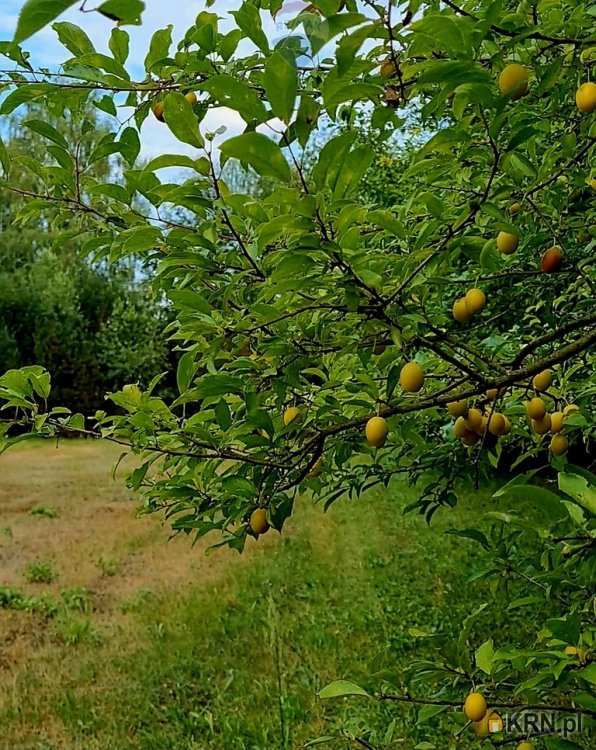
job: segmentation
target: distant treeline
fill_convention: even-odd
[[[51,213],[34,223],[27,217],[22,221],[19,213],[24,204],[18,195],[0,190],[0,372],[32,364],[42,365],[50,371],[53,381],[52,402],[88,414],[106,406],[105,393],[131,382],[147,383],[158,373],[175,369],[174,356],[164,341],[163,328],[167,325],[169,312],[162,299],[156,298],[138,265],[94,263],[84,256],[77,240],[75,224],[70,242],[56,242]],[[15,121],[8,138],[3,134],[7,149],[22,153],[42,164],[48,161],[47,150],[30,132],[22,130]],[[24,189],[35,190],[35,173],[23,168],[18,177]],[[101,137],[101,125],[96,131]]]

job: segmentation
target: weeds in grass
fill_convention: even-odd
[[[113,558],[104,557],[102,556],[97,560],[97,565],[101,572],[103,576],[108,577],[114,577],[119,573],[120,569],[120,565],[119,561]]]
[[[9,587],[0,587],[0,608],[24,611],[38,614],[45,618],[50,618],[55,616],[59,609],[58,602],[49,594],[44,594],[40,596],[27,596],[20,591]]]
[[[72,646],[76,646],[82,643],[100,644],[101,640],[100,635],[91,622],[90,618],[75,617],[67,613],[60,616],[57,620],[55,626],[55,632],[57,636],[65,645]]]
[[[56,509],[49,506],[36,506],[30,510],[30,515],[36,516],[40,516],[48,518],[53,519],[59,518],[59,513]]]
[[[73,587],[75,588],[63,589],[61,592],[61,596],[64,608],[68,611],[75,611],[84,613],[88,613],[92,611],[92,602],[88,590],[83,587]]]
[[[132,597],[121,602],[120,607],[120,611],[124,614],[137,612],[147,606],[155,597],[155,593],[147,589],[139,589]]]
[[[24,611],[40,615],[47,619],[52,618],[61,613],[77,612],[88,613],[92,611],[92,603],[90,594],[86,589],[79,587],[61,590],[60,600],[48,593],[37,596],[28,596],[21,591],[10,587],[0,587],[0,609],[9,609],[19,611]]]
[[[35,561],[28,565],[25,571],[25,578],[30,583],[44,583],[48,584],[53,582],[57,579],[58,575],[50,561]]]

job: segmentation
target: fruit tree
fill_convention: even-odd
[[[248,537],[282,530],[300,491],[329,504],[402,475],[421,489],[414,508],[430,520],[438,509],[456,504],[459,482],[495,476],[512,480],[499,492],[514,509],[497,515],[490,537],[472,528],[459,533],[495,553],[488,577],[521,577],[532,599],[536,649],[483,645],[449,669],[430,669],[434,699],[380,692],[376,698],[462,710],[482,737],[493,710],[520,707],[575,709],[589,722],[596,715],[594,647],[595,478],[586,470],[594,444],[596,240],[594,186],[596,28],[594,6],[575,0],[438,0],[398,2],[315,0],[292,19],[287,36],[273,43],[267,31],[283,0],[245,0],[224,20],[206,7],[176,44],[170,26],[153,33],[142,76],[130,74],[128,24],[141,24],[145,2],[110,0],[82,6],[115,21],[104,51],[97,51],[83,28],[54,19],[74,1],[26,0],[13,41],[2,43],[2,116],[29,106],[27,126],[47,140],[47,159],[41,163],[23,156],[13,162],[0,145],[4,189],[23,196],[21,222],[33,215],[79,236],[85,253],[96,261],[135,257],[176,311],[175,321],[164,334],[179,345],[178,395],[171,403],[152,395],[159,378],[108,394],[111,407],[92,416],[47,407],[51,375],[33,365],[0,378],[5,447],[32,434],[80,433],[120,442],[142,458],[128,480],[150,510],[164,512],[175,530],[200,536],[217,530],[221,543],[242,550]],[[427,136],[396,177],[400,199],[389,207],[361,200],[373,156],[356,124],[362,117],[380,143],[405,130],[415,116]],[[27,39],[50,22],[68,53],[59,70],[35,69],[25,49]],[[146,161],[142,155],[146,119],[171,132],[181,149]],[[259,191],[241,195],[226,184],[226,163],[232,159],[263,178]],[[83,114],[90,100],[104,113],[111,129],[91,154],[82,148],[91,128]],[[240,135],[209,131],[204,118],[226,106],[244,122]],[[78,137],[68,143],[50,122],[65,117],[78,125]],[[305,158],[310,139],[323,130],[329,137],[312,161]],[[100,181],[88,169],[100,160],[121,165]],[[364,691],[347,683],[335,683],[323,697]],[[540,522],[520,509],[527,500],[539,508]],[[26,169],[34,186],[23,191],[16,178]],[[183,178],[168,181],[167,167],[184,170]]]

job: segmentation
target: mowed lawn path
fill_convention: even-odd
[[[462,508],[439,517],[430,530],[420,518],[401,515],[413,492],[398,485],[355,502],[340,501],[326,514],[303,499],[282,536],[272,532],[257,542],[250,542],[244,556],[225,550],[206,555],[207,542],[192,546],[188,537],[172,539],[159,517],[137,517],[137,500],[124,488],[122,465],[114,480],[111,473],[121,451],[111,445],[72,441],[59,444],[26,444],[0,457],[0,588],[0,734],[1,750],[261,750],[302,748],[311,739],[328,735],[327,749],[358,747],[348,737],[366,734],[380,748],[414,748],[422,736],[409,730],[414,717],[392,707],[356,701],[322,702],[315,695],[323,684],[340,677],[374,685],[386,678],[400,685],[402,669],[458,633],[464,616],[475,607],[480,588],[465,583],[483,556],[474,546],[443,533],[447,527],[461,525],[488,506],[488,492],[471,494]],[[432,637],[412,636],[412,627]],[[494,627],[489,615],[483,626]]]

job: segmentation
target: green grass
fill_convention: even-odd
[[[95,625],[93,613],[60,617],[54,625],[58,646],[52,656],[59,665],[54,680],[41,681],[34,667],[20,676],[11,701],[0,715],[0,723],[22,739],[24,731],[43,738],[50,748],[139,750],[293,750],[322,735],[333,737],[323,748],[354,748],[344,735],[366,736],[375,748],[412,750],[427,731],[413,729],[416,715],[406,709],[359,699],[320,702],[316,691],[334,679],[347,678],[375,690],[384,679],[401,687],[404,672],[415,659],[449,655],[450,643],[457,641],[463,619],[488,595],[480,582],[469,584],[467,579],[482,563],[484,553],[474,544],[443,533],[450,526],[464,526],[483,513],[488,493],[470,493],[465,503],[454,511],[442,513],[429,529],[419,517],[401,515],[410,493],[396,484],[385,496],[375,492],[359,502],[338,502],[326,517],[305,500],[294,524],[294,531],[239,565],[232,565],[215,584],[175,591],[161,597],[144,590],[121,605],[123,623]],[[484,638],[496,628],[501,634],[514,625],[506,615],[491,611],[479,617],[477,638]],[[59,740],[43,733],[45,725],[58,726]],[[428,636],[413,637],[411,627]],[[445,746],[444,738],[438,738],[437,749]]]
[[[59,513],[56,509],[49,506],[38,506],[31,509],[30,514],[34,516],[40,516],[48,518],[53,519],[59,518]]]
[[[25,579],[30,583],[43,583],[47,584],[51,583],[57,579],[58,575],[54,568],[53,564],[49,561],[40,560],[30,563],[27,567],[24,572]]]

